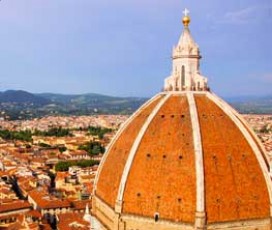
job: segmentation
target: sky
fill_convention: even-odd
[[[201,66],[201,74],[208,78],[211,89],[220,96],[229,97],[248,95],[272,95],[272,0],[230,0],[226,1],[210,0],[202,1],[194,0],[62,0],[0,0],[0,91],[11,89],[20,89],[35,93],[47,92],[68,94],[97,93],[118,96],[150,97],[162,89],[164,79],[171,74],[171,54],[173,46],[177,44],[183,28],[181,21],[184,7],[189,8],[191,20],[190,29],[194,40],[198,43],[202,55]]]

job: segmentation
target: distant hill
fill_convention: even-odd
[[[97,94],[92,93],[88,94],[76,95],[68,95],[54,94],[48,93],[46,94],[38,94],[38,96],[43,97],[49,100],[54,103],[61,104],[66,106],[66,108],[74,109],[78,108],[83,110],[87,108],[91,109],[96,109],[101,112],[103,111],[107,113],[129,113],[134,111],[142,104],[148,99],[146,98],[124,97],[115,97]],[[241,113],[272,114],[272,95],[270,96],[265,96],[261,97],[255,96],[230,97],[228,98],[223,98]]]
[[[0,118],[4,117],[7,119],[30,119],[50,115],[83,115],[106,114],[131,114],[141,106],[148,98],[136,97],[117,97],[91,93],[87,94],[69,95],[48,93],[34,94],[20,90],[9,90],[4,92],[0,92]],[[241,97],[223,98],[241,113],[272,114],[272,94],[271,96],[261,97],[254,97],[250,96],[246,97]]]
[[[241,113],[248,114],[256,114],[254,113],[261,114],[272,114],[272,95],[268,96],[247,96],[239,97],[225,98],[226,102],[227,101],[235,108]]]
[[[68,110],[95,111],[101,113],[130,113],[134,111],[142,104],[147,100],[146,98],[128,97],[116,97],[98,94],[93,93],[76,95],[67,95],[59,94],[46,93],[38,94],[36,96],[42,97],[46,99],[52,101],[50,102],[59,106],[64,106]]]
[[[51,101],[52,102],[65,104],[72,103],[80,105],[97,104],[101,103],[116,104],[120,104],[130,101],[128,102],[135,101],[139,101],[146,100],[145,98],[135,97],[118,97],[110,96],[99,94],[92,93],[75,95],[54,94],[52,93],[42,93],[40,94],[36,94],[37,96],[42,97]]]
[[[78,95],[67,95],[48,93],[34,94],[20,90],[9,90],[4,92],[0,92],[0,119],[2,118],[14,120],[21,119],[31,119],[33,118],[51,115],[84,115],[107,114],[131,114],[136,110],[147,100],[146,98],[128,97],[115,97],[91,93]]]
[[[33,94],[25,91],[19,90],[7,90],[9,91],[1,92],[0,93],[0,103],[20,103],[18,104],[26,103],[38,105],[45,105],[50,103],[51,101],[47,99]]]

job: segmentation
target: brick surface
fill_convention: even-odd
[[[254,153],[247,141],[239,129],[227,115],[215,104],[205,96],[195,95],[196,102],[199,115],[204,155],[204,159],[206,203],[207,219],[208,223],[220,222],[249,219],[255,219],[269,217],[269,200],[268,191],[264,177],[258,162]]]
[[[153,217],[156,212],[160,214],[160,218],[184,222],[194,222],[195,217],[196,197],[195,156],[194,158],[192,131],[191,121],[190,117],[188,104],[186,96],[172,96],[166,102],[157,114],[146,131],[140,144],[138,149],[131,169],[128,178],[124,196],[124,213],[134,214],[144,216]]]
[[[148,106],[144,108],[138,114],[130,123],[122,133],[112,147],[101,171],[100,176],[98,181],[96,195],[106,202],[109,205],[114,209],[115,202],[117,198],[117,195],[124,167],[126,163],[129,152],[138,133],[147,118],[159,101],[160,101],[161,97],[155,100]]]

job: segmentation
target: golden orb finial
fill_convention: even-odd
[[[189,11],[186,7],[184,11],[183,10],[184,16],[182,20],[183,23],[185,27],[188,27],[190,23],[191,20],[189,16]]]

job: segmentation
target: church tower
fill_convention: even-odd
[[[182,21],[184,26],[184,30],[182,34],[176,47],[173,48],[172,61],[173,59],[172,71],[171,75],[165,80],[164,91],[203,91],[208,89],[207,84],[207,79],[201,75],[199,70],[201,57],[198,45],[194,41],[190,33],[189,27],[190,21],[189,12],[186,8],[184,11],[184,17]]]

